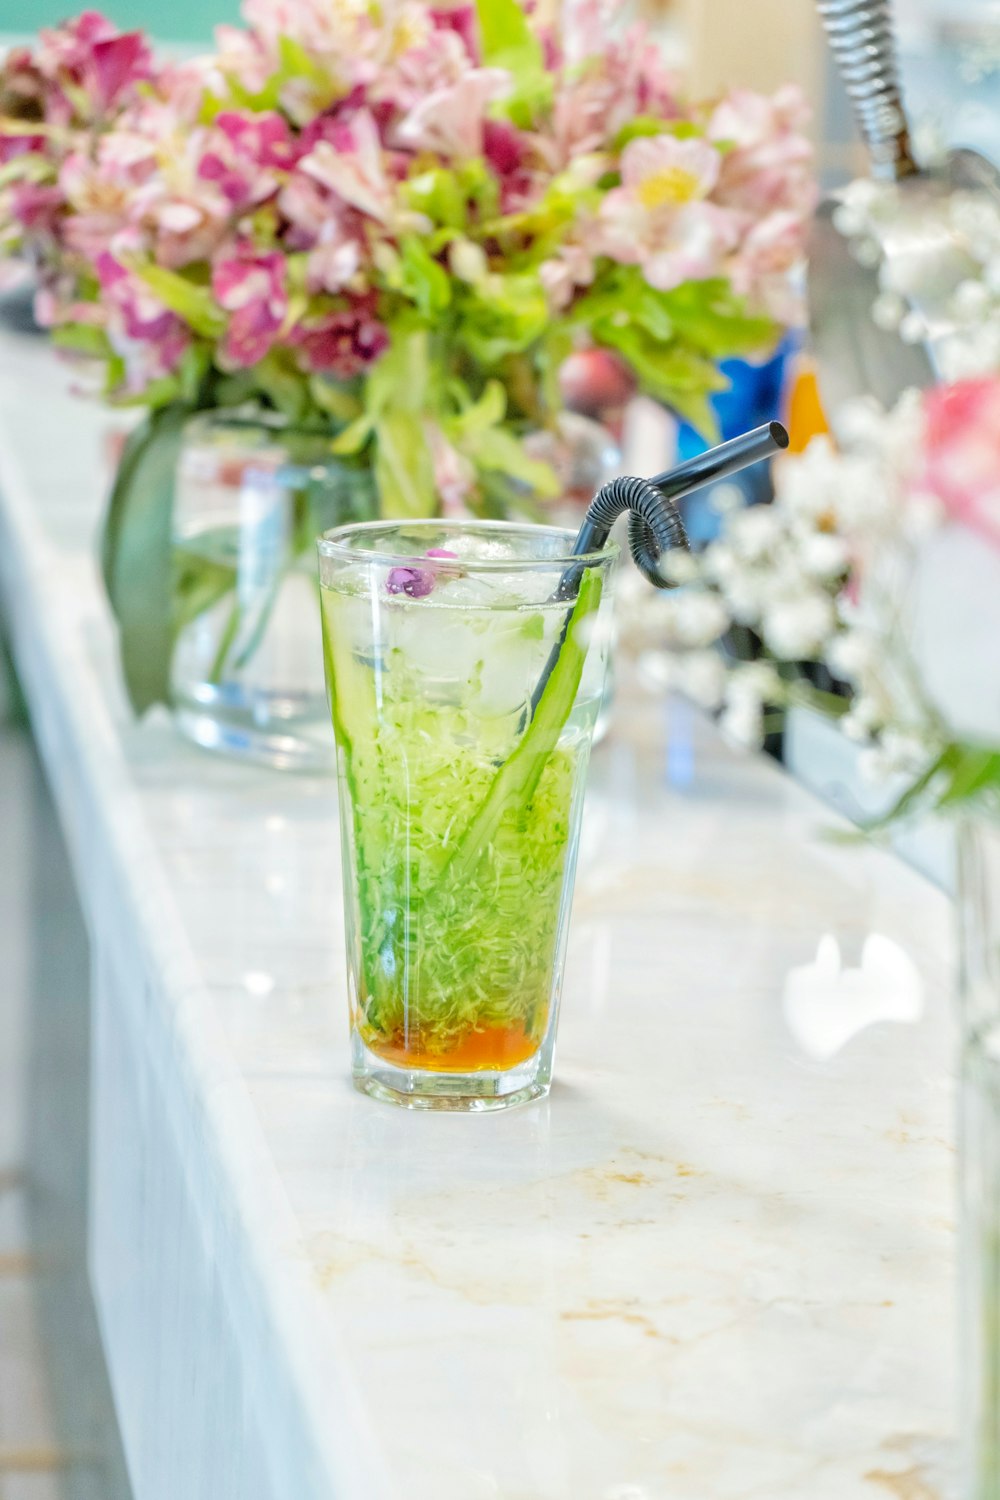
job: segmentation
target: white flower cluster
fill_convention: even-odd
[[[742,743],[760,744],[769,708],[804,702],[840,716],[846,734],[869,745],[865,766],[874,773],[920,771],[939,749],[940,735],[932,712],[922,700],[908,652],[903,604],[912,552],[940,517],[938,507],[915,498],[904,480],[913,453],[919,450],[921,414],[916,399],[906,398],[890,416],[864,402],[843,413],[840,451],[826,438],[816,438],[802,455],[784,457],[776,466],[776,491],[772,505],[733,510],[724,502],[719,537],[698,555],[672,553],[664,562],[676,588],[666,594],[652,594],[637,576],[626,580],[619,607],[620,632],[647,686],[675,688],[720,717],[723,730]],[[821,665],[852,690],[851,700],[820,690],[801,669],[804,663]],[[732,646],[739,626],[754,632],[765,654],[758,660],[739,660]]]
[[[950,381],[1000,370],[1000,201],[983,194],[957,192],[942,200],[942,234],[950,234],[968,255],[969,274],[956,288],[945,307],[935,311],[936,334],[935,345],[943,378]],[[906,211],[907,199],[896,184],[859,179],[843,190],[842,201],[834,215],[834,226],[850,241],[852,252],[861,263],[878,268],[880,290],[872,308],[873,321],[883,329],[897,330],[905,341],[917,343],[929,336],[924,316],[909,302],[906,277],[910,270],[905,257],[887,263],[880,248]],[[950,323],[951,331],[942,336],[939,329]]]

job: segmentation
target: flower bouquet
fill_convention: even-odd
[[[836,717],[845,735],[861,744],[860,771],[889,792],[889,809],[867,827],[878,831],[932,810],[957,825],[956,888],[960,939],[959,1018],[962,1034],[963,1361],[966,1488],[970,1500],[994,1500],[1000,1493],[1000,648],[1000,377],[994,372],[907,396],[889,416],[866,404],[842,411],[838,424],[839,447],[817,438],[801,457],[785,457],[777,471],[774,505],[723,514],[720,537],[697,557],[672,555],[669,562],[683,585],[672,596],[644,598],[627,613],[644,675],[679,688],[720,714],[724,728],[743,742],[759,743],[771,711],[802,703]],[[729,647],[738,632],[751,632],[763,649],[759,660],[739,660]],[[996,331],[981,325],[970,358],[977,361]]]
[[[148,412],[128,443],[109,511],[104,560],[109,593],[121,626],[125,676],[136,709],[170,697],[174,645],[208,598],[216,609],[226,573],[171,565],[171,495],[179,445],[191,414],[207,407],[267,410],[296,432],[324,436],[327,460],[350,483],[371,480],[378,509],[387,517],[422,517],[442,508],[488,516],[540,509],[560,484],[529,440],[560,421],[560,367],[573,349],[598,346],[620,360],[639,387],[707,431],[722,358],[767,351],[799,311],[789,276],[799,258],[814,193],[800,96],[789,88],[768,99],[742,90],[702,105],[685,101],[657,51],[639,32],[613,36],[609,6],[586,2],[528,13],[514,0],[448,5],[246,0],[242,28],[220,28],[216,55],[157,69],[134,40],[128,66],[122,38],[114,92],[65,117],[87,79],[101,71],[71,50],[106,24],[91,16],[44,37],[37,56],[9,61],[0,96],[9,100],[19,74],[45,81],[36,102],[6,111],[7,156],[0,188],[0,237],[36,260],[42,280],[37,310],[60,344],[99,360],[105,397]],[[286,530],[305,542],[311,526],[294,522]]]
[[[652,676],[675,684],[721,715],[724,728],[740,741],[760,743],[770,710],[803,703],[836,717],[844,734],[865,746],[861,767],[874,778],[902,777],[903,790],[879,823],[886,824],[917,810],[943,810],[1000,795],[1000,661],[990,649],[1000,618],[1000,377],[984,376],[906,396],[890,415],[865,402],[841,411],[838,447],[824,436],[778,465],[773,505],[723,513],[719,538],[699,554],[670,559],[684,587],[664,598],[655,598],[629,620]],[[759,660],[737,660],[724,648],[734,631],[752,631],[763,647]]]

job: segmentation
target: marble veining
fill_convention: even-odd
[[[148,1122],[144,1213],[183,1317],[185,1276],[205,1275],[205,1295],[222,1309],[214,1347],[195,1318],[165,1354],[134,1335],[117,1297],[126,1253],[98,1200],[95,1264],[112,1357],[154,1394],[122,1424],[133,1467],[152,1474],[158,1416],[183,1455],[171,1483],[188,1500],[247,1500],[224,1463],[207,1457],[215,1437],[184,1396],[186,1377],[237,1368],[263,1458],[252,1495],[345,1500],[953,1500],[953,1146],[947,904],[931,886],[888,854],[824,841],[825,809],[766,761],[733,754],[687,709],[626,699],[593,765],[553,1095],[544,1105],[484,1118],[412,1116],[356,1096],[349,1084],[334,785],[326,780],[275,776],[212,759],[176,738],[163,712],[133,725],[124,703],[92,550],[105,475],[103,436],[115,420],[68,395],[66,378],[41,344],[0,335],[0,599],[74,857],[93,942],[116,977],[109,1023],[129,1034],[134,1106]],[[788,971],[811,963],[828,933],[854,968],[871,933],[883,936],[917,966],[924,990],[920,1008],[855,1030],[821,1058],[799,1044],[782,1005]],[[156,1128],[163,1117],[183,1171],[156,1202]],[[116,1149],[112,1125],[100,1139],[119,1217],[141,1188],[112,1182]],[[192,1227],[184,1275],[169,1259],[189,1215]],[[157,1410],[170,1371],[149,1371],[160,1357],[187,1364]],[[166,1494],[151,1477],[136,1500]]]

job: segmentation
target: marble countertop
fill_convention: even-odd
[[[93,555],[111,418],[68,394],[66,375],[39,341],[0,334],[0,602],[73,858],[100,976],[115,973],[121,1026],[157,1091],[142,1128],[145,1167],[130,1187],[123,1166],[134,1138],[98,1100],[93,1255],[111,1371],[138,1500],[293,1496],[301,1500],[940,1500],[951,1495],[954,1222],[948,911],[941,894],[890,855],[823,839],[830,815],[768,761],[735,754],[682,705],[620,703],[611,735],[595,754],[571,938],[555,1087],[546,1104],[485,1117],[419,1116],[375,1104],[350,1088],[334,785],[219,762],[183,744],[161,714],[135,726],[125,707]],[[820,1057],[843,992],[783,1003],[786,976],[832,934],[852,966],[871,933],[883,937],[890,968],[861,982],[866,1007]],[[230,1465],[207,1457],[216,1439],[197,1380],[232,1364],[250,1416],[229,1413]],[[137,1202],[165,1292],[129,1295],[144,1274],[115,1203]],[[251,1484],[232,1454],[245,1430],[264,1457]],[[204,1305],[222,1308],[218,1335],[194,1312],[204,1263],[212,1268]],[[105,1091],[138,1086],[122,1061],[97,1072]],[[160,1121],[169,1121],[170,1192],[154,1146]],[[189,1210],[197,1231],[175,1253]]]

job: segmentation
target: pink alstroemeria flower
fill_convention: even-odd
[[[390,343],[387,331],[365,303],[355,308],[335,311],[302,323],[291,336],[300,351],[306,368],[313,373],[327,373],[342,379],[349,379],[359,374],[383,353]]]
[[[267,112],[257,115],[244,114],[234,111],[224,111],[217,116],[197,169],[199,178],[216,184],[235,212],[244,212],[271,197],[279,189],[280,179],[275,173],[292,168],[297,154],[288,125],[277,112]]]
[[[462,160],[482,155],[484,151],[484,129],[488,104],[510,92],[511,74],[499,68],[472,69],[451,85],[434,91],[416,105],[400,123],[397,133],[399,141],[411,149],[431,151],[448,159]]]
[[[950,515],[987,536],[994,545],[1000,546],[1000,377],[986,376],[931,389],[922,397],[926,422],[922,471],[916,477],[920,489],[937,497]]]
[[[231,315],[220,349],[221,362],[225,368],[244,368],[254,365],[269,352],[282,326],[288,309],[285,256],[277,252],[258,254],[250,249],[240,249],[236,253],[216,262],[212,274],[212,289],[221,307]]]
[[[47,76],[57,80],[61,74],[83,87],[98,112],[107,113],[135,82],[152,77],[152,54],[141,32],[123,33],[110,21],[98,12],[86,11],[65,26],[40,32],[38,53],[39,67]]]
[[[11,190],[11,215],[25,230],[35,233],[51,231],[64,201],[62,192],[58,186],[28,183],[14,184]]]
[[[754,223],[744,238],[730,265],[731,281],[736,291],[764,309],[769,315],[789,326],[800,324],[803,318],[802,298],[789,273],[802,259],[804,251],[804,219],[792,210],[777,210]]]
[[[474,5],[462,3],[451,7],[430,6],[430,15],[435,27],[440,31],[452,31],[460,38],[470,59],[474,62],[479,61],[479,42],[477,17]]]
[[[319,141],[299,163],[299,169],[325,187],[344,202],[367,216],[386,223],[392,219],[395,206],[393,187],[385,171],[384,154],[376,124],[369,112],[363,110],[355,114],[349,125],[339,126],[336,146],[326,139]]]
[[[816,194],[811,146],[803,133],[810,113],[801,89],[789,84],[770,97],[743,89],[733,90],[715,109],[708,123],[708,138],[726,146],[717,194],[718,201],[758,218],[766,210],[786,209],[807,216],[815,206]]]
[[[105,251],[95,260],[95,268],[103,295],[120,315],[125,334],[132,339],[147,339],[154,343],[167,336],[178,323],[176,316],[159,301],[140,279],[136,277],[110,252]]]
[[[705,201],[718,180],[721,163],[720,153],[707,142],[698,138],[680,139],[668,134],[634,140],[627,145],[621,157],[622,186],[609,192],[600,207],[598,250],[625,264],[640,264],[651,286],[668,291],[689,279],[703,279],[719,272],[722,259],[738,240],[738,224],[734,216]]]

